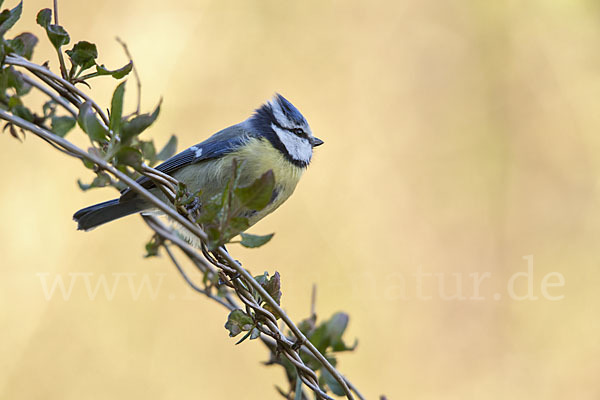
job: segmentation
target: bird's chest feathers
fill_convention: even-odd
[[[252,138],[241,148],[218,159],[201,163],[182,169],[174,174],[175,178],[188,183],[188,189],[193,192],[201,191],[201,198],[207,200],[222,192],[233,175],[233,159],[237,160],[238,166],[241,162],[239,182],[240,187],[249,185],[269,170],[273,170],[275,181],[275,186],[272,200],[266,208],[252,215],[250,219],[251,225],[280,206],[293,192],[304,170],[290,163],[277,149],[273,148],[266,139],[258,139]]]
[[[240,185],[248,185],[261,176],[269,170],[273,171],[275,179],[275,184],[273,200],[271,204],[267,207],[267,213],[272,211],[276,208],[292,194],[303,173],[304,169],[296,166],[291,163],[276,149],[265,139],[251,139],[249,143],[239,150],[230,154],[224,158],[223,162],[227,162],[231,163],[233,158],[243,163],[240,179]]]

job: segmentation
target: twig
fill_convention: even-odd
[[[56,50],[58,54],[59,61],[61,73],[62,76],[65,80],[67,77],[67,73],[65,64],[64,57],[61,50],[61,46],[59,46]],[[58,18],[58,0],[53,0],[54,16],[54,23],[55,25],[59,25]]]
[[[22,74],[24,81],[39,90],[45,94],[64,108],[76,119],[78,114],[69,104],[64,98],[56,95],[38,82],[27,75],[26,74]]]
[[[5,61],[7,64],[21,66],[33,72],[34,71],[38,72],[61,84],[66,89],[80,97],[91,104],[98,114],[107,128],[109,121],[106,115],[100,106],[87,95],[65,79],[59,77],[46,68],[30,62],[21,56],[12,54],[5,57]]]
[[[311,318],[316,318],[316,293],[317,289],[316,284],[313,284],[311,294],[311,305],[310,314]]]
[[[178,237],[155,216],[143,215],[144,220],[149,224],[152,229],[156,232],[164,239],[170,241],[184,251],[185,254],[191,257],[188,251],[195,253],[191,249],[188,244],[183,241]],[[165,248],[176,267],[188,284],[195,290],[203,294],[216,301],[231,311],[240,308],[228,293],[224,297],[227,301],[223,301],[219,298],[200,288],[191,281],[181,266],[174,258],[169,248],[165,244]],[[272,350],[277,347],[277,341],[265,332],[261,332],[261,340],[266,346]],[[344,381],[355,393],[360,400],[365,400],[363,396],[353,384],[344,377]],[[313,289],[311,299],[311,315],[315,314],[316,285],[313,285]],[[308,355],[313,356],[309,349],[304,345],[299,349]],[[209,265],[204,265],[204,268],[209,268]]]
[[[235,260],[221,247],[218,250],[218,254],[226,260],[230,266],[234,268],[260,295],[278,314],[284,320],[286,324],[301,343],[306,345],[309,350],[315,357],[331,374],[341,386],[347,398],[351,400],[354,398],[346,383],[345,379],[331,364],[305,336],[289,317],[258,282]]]
[[[83,102],[78,98],[73,95],[66,89],[61,86],[55,81],[51,79],[39,72],[30,70],[31,73],[43,82],[56,91],[59,95],[63,97],[76,107],[79,108]]]
[[[209,298],[217,302],[225,307],[231,311],[235,309],[234,307],[218,297],[213,295],[212,293],[197,286],[188,276],[179,263],[170,249],[168,245],[163,245],[163,247],[167,253],[169,257],[189,286],[193,288],[197,292],[203,294]]]
[[[54,21],[55,25],[59,25],[58,14],[58,0],[53,0],[54,16]]]
[[[133,64],[133,71],[136,82],[137,92],[137,104],[136,108],[135,115],[140,115],[141,99],[141,89],[142,91],[141,81],[137,71],[136,64],[133,62],[132,57],[128,49],[128,45],[117,36],[116,39],[118,43],[122,46],[126,55]]]

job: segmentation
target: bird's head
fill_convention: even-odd
[[[321,145],[323,141],[313,136],[312,132],[308,123],[299,110],[280,94],[276,94],[273,98],[256,110],[255,114],[247,121],[255,133],[265,137],[270,140],[274,147],[281,151],[290,162],[301,167],[305,167],[310,163],[314,147]]]

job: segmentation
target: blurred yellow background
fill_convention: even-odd
[[[600,399],[600,323],[598,319],[600,276],[600,184],[600,9],[594,1],[279,1],[104,1],[98,2],[61,1],[59,17],[74,41],[87,40],[99,45],[99,62],[116,69],[128,61],[114,37],[127,41],[143,83],[143,108],[148,111],[163,97],[161,116],[148,135],[160,146],[175,132],[183,149],[244,118],[277,90],[295,104],[308,119],[316,136],[325,141],[292,198],[282,208],[250,230],[260,234],[277,232],[272,242],[259,250],[229,248],[253,273],[278,270],[282,275],[284,307],[296,321],[308,316],[311,284],[318,285],[317,312],[322,319],[341,309],[351,314],[347,340],[360,339],[356,352],[340,356],[340,368],[370,400],[383,393],[390,399]],[[87,233],[76,231],[70,216],[81,207],[116,196],[112,188],[80,192],[75,179],[91,180],[92,176],[80,163],[61,154],[30,134],[23,144],[1,134],[0,248],[2,271],[0,286],[0,399],[275,399],[274,384],[285,385],[282,370],[259,364],[268,357],[262,345],[248,341],[236,347],[224,328],[227,312],[190,291],[166,258],[142,259],[149,232],[139,217],[131,217]],[[41,38],[34,60],[58,66],[42,29],[34,24],[36,12],[52,2],[25,0],[23,19],[13,32],[31,31]],[[97,78],[93,95],[107,108],[115,80]],[[44,290],[59,278],[74,286],[66,301],[58,288],[50,297]],[[104,278],[115,293],[89,293]],[[128,80],[128,107],[134,107],[135,93],[132,79]],[[67,137],[84,146],[81,133],[73,131]],[[146,279],[156,291],[141,286]],[[478,292],[472,283],[481,278]]]

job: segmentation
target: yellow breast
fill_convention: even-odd
[[[239,185],[244,186],[250,184],[269,170],[273,171],[275,179],[275,190],[276,196],[266,208],[248,218],[251,225],[276,209],[292,194],[304,170],[287,161],[281,152],[274,148],[267,139],[252,138],[238,150],[228,154],[217,160],[210,160],[185,167],[173,174],[175,178],[185,183],[191,192],[201,191],[201,199],[209,199],[216,194],[222,192],[232,175],[232,166],[234,158],[243,163],[240,173]]]
[[[243,185],[249,184],[269,170],[273,171],[275,179],[275,186],[274,191],[276,195],[271,203],[264,209],[250,218],[251,225],[273,211],[289,198],[294,191],[302,175],[304,169],[296,166],[289,162],[280,151],[273,147],[267,139],[251,139],[248,143],[239,150],[228,155],[223,161],[231,163],[232,158],[245,161],[241,175],[240,184]]]

